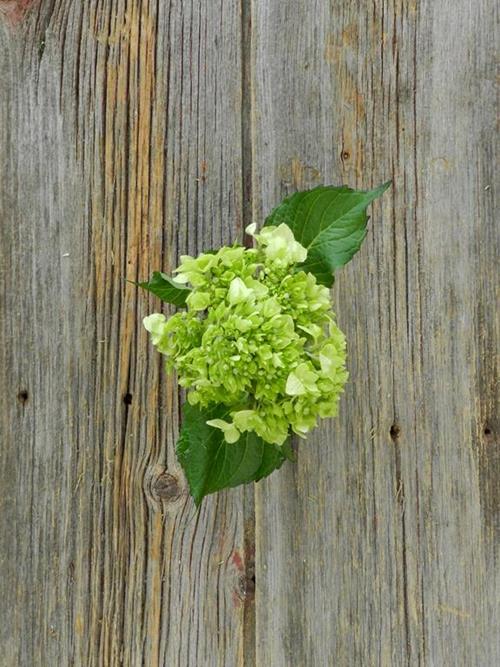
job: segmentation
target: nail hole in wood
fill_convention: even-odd
[[[485,436],[490,436],[492,433],[491,429],[489,427],[485,427],[483,432]]]
[[[127,393],[123,396],[123,400],[124,404],[129,405],[131,405],[133,397],[131,393]]]
[[[24,405],[28,400],[29,396],[28,391],[24,389],[23,388],[17,395],[17,397],[20,403]]]
[[[350,152],[348,151],[343,151],[342,154],[342,160],[348,160],[350,157]]]
[[[253,600],[255,593],[255,576],[251,576],[253,577],[247,577],[246,580],[244,590],[245,598],[249,600]]]
[[[390,436],[391,438],[394,442],[398,440],[400,436],[401,432],[401,429],[398,423],[393,423],[390,429]]]

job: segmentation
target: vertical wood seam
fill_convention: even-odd
[[[248,247],[252,245],[251,239],[245,235],[245,229],[253,220],[253,174],[252,91],[253,74],[252,65],[252,0],[241,0],[241,122],[242,196],[242,236],[244,245]],[[244,566],[243,647],[243,664],[248,667],[256,665],[256,645],[255,566],[256,514],[254,484],[245,487],[243,498],[244,526],[243,532]]]

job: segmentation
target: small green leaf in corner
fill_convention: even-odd
[[[162,272],[154,272],[149,281],[136,283],[140,287],[149,291],[157,296],[163,301],[181,307],[185,306],[187,297],[190,294],[191,290],[180,283],[178,283]]]
[[[270,215],[265,221],[265,225],[277,225],[284,223],[290,227],[294,234],[296,240],[308,250],[307,259],[298,268],[314,274],[319,282],[330,287],[333,283],[334,271],[346,264],[359,249],[366,234],[366,227],[368,219],[366,212],[368,205],[381,195],[391,185],[390,181],[370,191],[353,190],[345,186],[320,186],[308,191],[298,192],[285,199]]]

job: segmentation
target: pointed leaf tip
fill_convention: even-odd
[[[266,220],[265,225],[278,225],[284,222],[291,228],[297,241],[308,249],[307,259],[298,268],[312,273],[320,283],[331,287],[335,270],[346,264],[359,249],[365,236],[368,217],[366,212],[367,206],[384,193],[391,184],[391,180],[374,189],[366,191],[354,190],[346,186],[319,186],[311,190],[296,193],[285,199],[270,215]]]
[[[175,281],[167,275],[161,272],[154,272],[149,281],[136,283],[140,287],[154,294],[163,301],[181,307],[186,306],[186,300],[191,290],[184,285]]]

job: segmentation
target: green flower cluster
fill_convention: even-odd
[[[167,319],[161,313],[145,317],[144,325],[151,334],[153,343],[166,358],[167,369],[177,371],[180,385],[188,390],[187,401],[202,408],[222,404],[228,407],[228,420],[216,419],[206,423],[222,430],[227,442],[236,442],[244,431],[254,431],[266,442],[282,445],[291,431],[302,436],[315,427],[318,418],[336,415],[338,399],[347,379],[345,337],[335,323],[327,288],[317,283],[314,275],[299,270],[296,265],[306,260],[307,251],[295,240],[289,227],[283,224],[277,227],[265,227],[257,235],[253,224],[246,230],[256,239],[256,247],[249,249],[240,246],[224,247],[214,254],[203,253],[196,258],[182,256],[176,281],[193,287],[187,299],[187,309]]]

